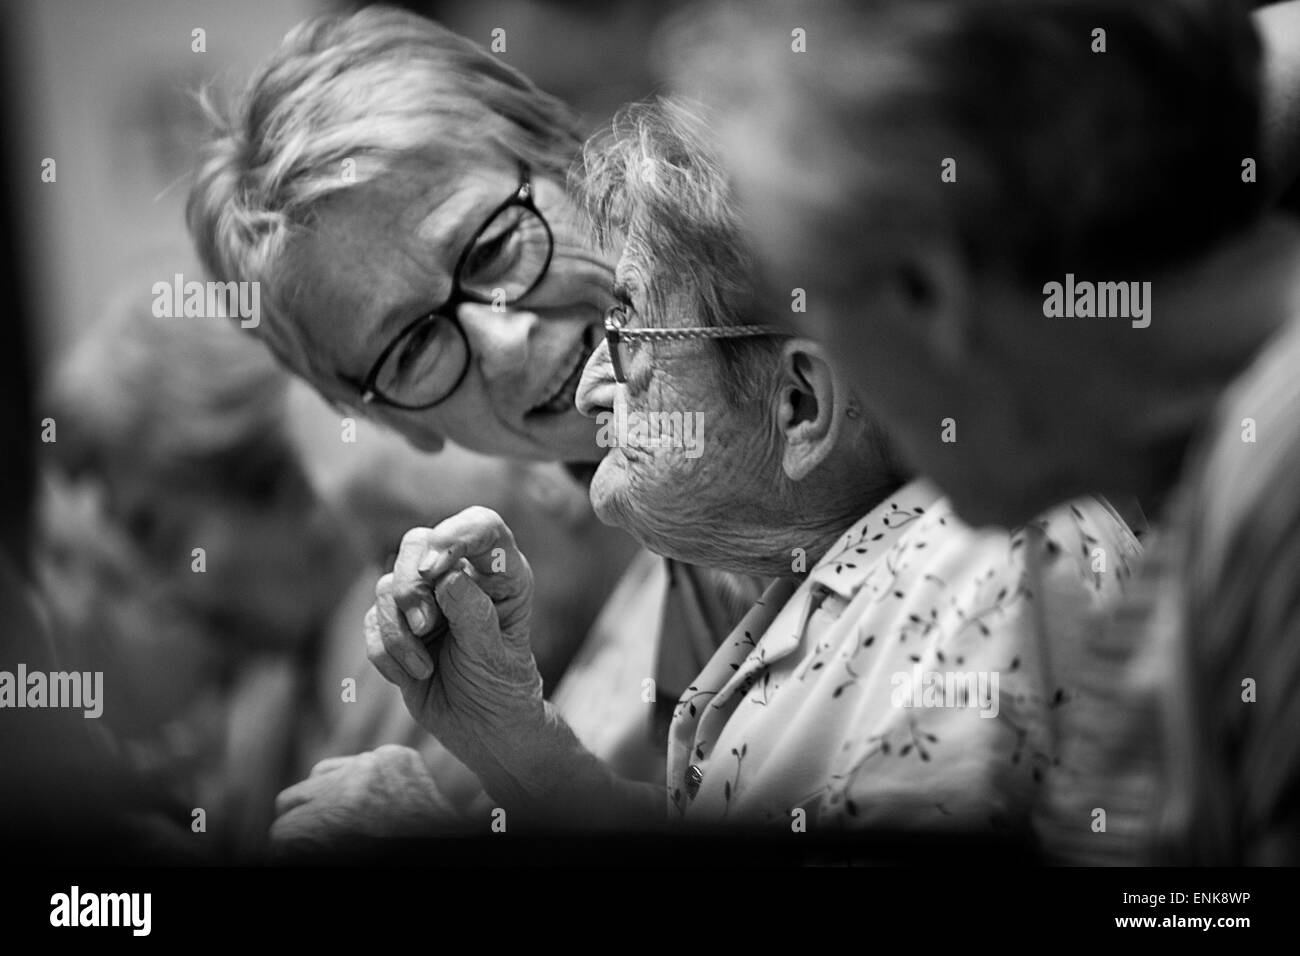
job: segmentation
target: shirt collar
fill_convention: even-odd
[[[892,548],[907,530],[940,500],[940,491],[923,479],[915,479],[885,498],[841,535],[809,573],[807,583],[812,587],[820,586],[847,600],[852,598],[878,559]]]

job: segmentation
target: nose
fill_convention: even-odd
[[[607,341],[602,341],[589,357],[585,366],[576,392],[575,403],[579,412],[585,416],[595,418],[600,412],[613,410],[618,386],[614,378]]]
[[[486,304],[467,303],[460,306],[457,314],[470,346],[471,353],[486,378],[491,381],[500,376],[516,374],[528,367],[529,345],[533,327],[541,321],[537,314],[530,311],[511,308],[498,309]]]

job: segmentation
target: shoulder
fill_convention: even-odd
[[[1300,390],[1300,321],[1292,323],[1268,344],[1248,370],[1226,391],[1185,475],[1182,488],[1190,522],[1197,528],[1197,547],[1212,557],[1229,547],[1230,540],[1261,541],[1297,533],[1300,502]]]
[[[1255,362],[1222,397],[1213,421],[1192,456],[1179,491],[1179,514],[1185,526],[1184,555],[1187,595],[1196,626],[1205,626],[1214,618],[1217,627],[1229,630],[1243,625],[1257,607],[1271,607],[1276,614],[1291,601],[1300,545],[1300,324],[1295,321],[1266,346]]]
[[[1040,554],[1043,572],[1050,575],[1072,574],[1094,582],[1097,574],[1112,575],[1119,580],[1130,578],[1133,566],[1142,553],[1142,547],[1132,530],[1118,512],[1106,499],[1096,496],[1085,496],[1057,506],[1016,532],[1036,539],[1032,542]]]
[[[952,580],[1013,576],[1024,570],[1032,557],[1053,575],[1064,574],[1091,581],[1098,569],[1116,568],[1120,577],[1127,576],[1135,559],[1142,553],[1142,545],[1117,511],[1103,498],[1087,496],[1059,505],[1021,527],[1008,530],[999,528],[972,528],[956,517],[946,499],[941,500],[896,543],[892,556],[896,562],[905,557],[925,563],[927,572],[948,576]]]

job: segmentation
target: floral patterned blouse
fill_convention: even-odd
[[[1028,827],[1034,803],[1070,784],[1056,757],[1059,714],[1072,706],[1087,631],[1098,628],[1119,594],[1141,547],[1111,506],[1091,497],[1061,507],[1016,532],[972,529],[959,521],[931,486],[918,480],[900,489],[853,525],[805,576],[775,582],[728,637],[677,705],[670,732],[667,777],[670,814],[694,823],[739,822],[787,827],[864,826],[971,829],[1010,832]]]

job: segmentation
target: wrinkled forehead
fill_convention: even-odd
[[[622,301],[631,305],[634,312],[633,325],[650,328],[693,327],[699,325],[699,298],[694,277],[682,270],[670,267],[671,258],[657,253],[656,242],[643,238],[639,229],[631,228],[627,236],[621,236],[622,244],[614,276],[614,294]]]
[[[436,202],[423,198],[408,204],[369,186],[331,196],[321,203],[311,221],[296,233],[285,261],[285,273],[280,279],[287,287],[291,329],[317,360],[334,358],[353,350],[367,335],[379,332],[371,325],[417,287],[437,283],[438,237],[421,235],[423,223]]]
[[[286,290],[291,323],[286,333],[300,338],[314,369],[353,372],[359,356],[375,351],[375,344],[421,312],[437,305],[449,293],[455,260],[482,218],[500,201],[501,174],[468,168],[413,171],[336,191],[318,202],[307,222],[296,230],[287,250],[279,281]]]
[[[332,258],[356,257],[366,248],[380,248],[392,252],[411,245],[440,247],[447,244],[479,200],[471,167],[466,164],[427,166],[405,163],[388,175],[334,191],[316,202],[301,231],[294,263],[301,268],[316,264],[333,265]]]

